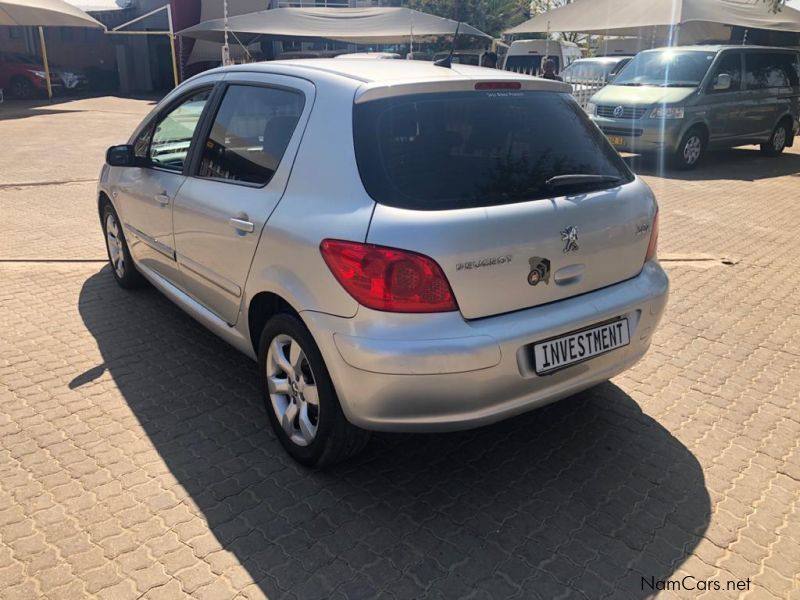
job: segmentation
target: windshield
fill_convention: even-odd
[[[375,201],[391,206],[421,210],[439,210],[500,205],[565,195],[564,184],[569,184],[583,192],[610,188],[622,181],[632,181],[632,176],[622,160],[569,94],[552,92],[475,91],[397,96],[356,105],[354,111],[354,142],[359,171],[366,190]],[[571,178],[554,186],[553,177],[589,174],[607,177]]]
[[[614,81],[614,85],[632,86],[697,87],[705,75],[715,56],[716,52],[671,50],[648,51],[640,53],[627,65]]]

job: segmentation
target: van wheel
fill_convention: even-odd
[[[698,127],[694,127],[687,132],[682,139],[675,154],[674,153],[672,162],[674,167],[681,170],[690,170],[695,168],[705,154],[707,143],[707,137],[702,129]]]
[[[309,467],[322,467],[336,463],[356,454],[365,447],[370,433],[350,425],[343,413],[332,382],[321,354],[309,331],[299,319],[289,314],[278,314],[268,321],[261,334],[258,354],[262,388],[269,420],[277,437],[290,456],[298,462]]]
[[[790,135],[790,131],[785,123],[781,121],[775,128],[768,142],[760,145],[760,148],[762,153],[767,156],[772,157],[780,155],[786,147]]]
[[[131,289],[143,286],[146,282],[134,265],[130,253],[124,234],[122,225],[114,208],[110,203],[106,201],[102,213],[102,222],[109,262],[114,278],[122,288]]]

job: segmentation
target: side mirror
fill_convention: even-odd
[[[730,74],[725,73],[721,73],[716,76],[713,85],[713,91],[725,91],[730,89],[732,83]]]
[[[137,166],[137,161],[133,146],[131,145],[118,145],[108,148],[106,155],[106,163],[111,166],[128,167]]]

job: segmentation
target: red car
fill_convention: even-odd
[[[19,53],[7,52],[0,52],[0,89],[3,89],[7,96],[19,99],[29,99],[47,92],[45,68],[36,58]],[[62,79],[58,72],[51,70],[50,77],[53,90],[63,87]]]

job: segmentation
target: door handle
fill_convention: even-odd
[[[248,233],[254,233],[254,223],[244,219],[234,218],[229,218],[229,224],[236,229],[243,232]]]
[[[166,191],[162,191],[162,192],[156,195],[156,198],[157,202],[163,206],[167,206],[170,202],[171,199],[169,195]]]

